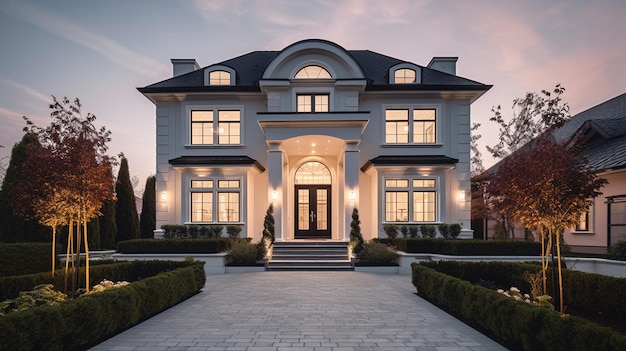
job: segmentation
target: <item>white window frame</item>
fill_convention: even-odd
[[[580,229],[578,229],[578,224],[573,227],[572,229],[572,233],[587,234],[596,232],[594,230],[594,205],[596,204],[592,204],[589,208],[586,214],[587,214],[587,228],[586,230]]]
[[[184,147],[191,148],[230,148],[234,147],[238,148],[245,146],[245,137],[244,132],[245,128],[244,121],[245,120],[244,115],[245,113],[243,105],[189,105],[184,108],[185,120],[185,127],[187,135],[187,141]],[[192,143],[192,111],[208,111],[213,111],[213,121],[212,119],[214,133],[213,134],[213,144],[196,144]],[[235,144],[220,144],[219,133],[214,131],[219,131],[219,111],[239,111],[239,143]]]
[[[442,122],[442,110],[441,105],[435,104],[399,104],[397,105],[384,105],[382,109],[382,119],[381,131],[382,145],[387,146],[441,146],[441,135],[440,131]],[[408,110],[408,143],[387,143],[387,110]],[[423,142],[415,143],[414,125],[415,126],[414,110],[435,110],[435,128],[434,135],[436,140],[432,143],[421,143]]]
[[[388,78],[389,84],[407,85],[416,84],[421,84],[421,67],[414,64],[408,63],[402,63],[391,67],[388,72]],[[415,72],[415,78],[414,82],[410,83],[398,82],[395,81],[395,72],[403,69],[407,69],[411,70]]]
[[[440,176],[434,175],[430,176],[414,175],[387,175],[383,177],[381,186],[382,194],[381,198],[382,204],[381,208],[382,212],[383,223],[408,224],[433,224],[440,223],[442,190]],[[387,192],[408,192],[407,221],[387,221]],[[414,217],[414,194],[421,191],[434,192],[435,196],[434,198],[435,202],[434,215],[435,217],[433,221],[416,221]],[[435,188],[428,188],[414,187],[413,182],[415,180],[435,180]],[[408,187],[400,187],[396,188],[392,187],[387,188],[387,180],[408,180]]]
[[[186,201],[188,210],[186,223],[195,224],[216,224],[220,225],[237,224],[243,224],[243,208],[243,191],[244,183],[242,177],[216,176],[212,177],[191,177],[186,180],[188,188],[187,197]],[[211,212],[212,216],[211,221],[193,221],[193,206],[192,201],[194,193],[198,193],[211,194],[212,200],[211,207],[212,205]],[[226,221],[220,220],[220,207],[219,196],[224,193],[238,193],[238,221]],[[193,188],[191,183],[195,181],[212,181],[213,183],[211,188]],[[237,181],[239,186],[236,188],[220,188],[219,181]]]
[[[306,112],[297,112],[298,107],[298,103],[297,99],[298,95],[328,95],[328,112],[319,112],[324,113],[335,112],[333,103],[334,99],[334,89],[331,87],[294,87],[292,90],[292,111],[299,113],[308,113]]]
[[[204,85],[207,86],[232,86],[236,85],[236,71],[233,69],[229,67],[221,65],[215,65],[217,66],[212,66],[205,69],[204,72]],[[224,71],[230,74],[230,84],[226,85],[222,84],[216,85],[211,85],[210,82],[210,73],[216,71]]]

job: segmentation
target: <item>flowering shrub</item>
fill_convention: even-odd
[[[0,316],[3,316],[13,312],[26,310],[32,307],[44,305],[51,305],[66,301],[67,295],[57,291],[53,290],[53,284],[41,284],[36,286],[33,290],[20,292],[18,297],[14,299],[8,299],[0,303]]]
[[[119,281],[115,283],[109,280],[105,279],[98,284],[93,287],[90,291],[85,293],[85,295],[96,293],[116,288],[119,288],[130,284],[126,281]]]
[[[520,290],[516,287],[512,287],[507,291],[501,289],[497,289],[497,292],[514,299],[518,301],[524,301],[525,303],[535,305],[541,307],[546,307],[554,310],[554,306],[550,302],[552,297],[548,295],[537,296],[531,299],[531,296],[528,294],[522,294]]]

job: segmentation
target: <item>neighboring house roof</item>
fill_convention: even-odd
[[[575,115],[561,127],[552,133],[555,139],[560,142],[571,140],[576,136],[581,136],[583,143],[581,153],[587,158],[588,164],[594,172],[598,172],[617,169],[626,168],[626,92],[614,98],[597,105]],[[474,178],[474,180],[481,180],[496,172],[504,159],[491,167],[482,174]],[[525,146],[516,152],[524,151]]]
[[[266,68],[282,51],[254,51],[247,54],[221,62],[159,82],[137,89],[143,93],[163,93],[213,91],[260,91],[259,83]],[[345,50],[355,60],[362,70],[368,83],[366,90],[456,90],[485,91],[489,90],[491,86],[426,67],[417,65],[422,71],[421,84],[389,84],[389,69],[396,65],[409,62],[367,50]],[[236,71],[236,86],[204,86],[204,69],[216,65],[229,67]],[[316,41],[330,43],[319,39],[313,39],[305,41]]]

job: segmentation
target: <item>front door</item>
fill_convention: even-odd
[[[331,190],[331,185],[314,185],[295,185],[295,193],[296,197],[295,202],[296,208],[295,239],[318,238],[331,239],[331,234],[330,230],[331,226],[330,219],[331,210],[330,206]]]

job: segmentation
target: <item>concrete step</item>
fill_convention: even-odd
[[[348,254],[348,242],[319,241],[307,240],[304,241],[275,242],[272,249],[272,256],[266,267],[270,270],[274,271],[279,270],[297,270],[301,271],[310,270],[353,270]]]

